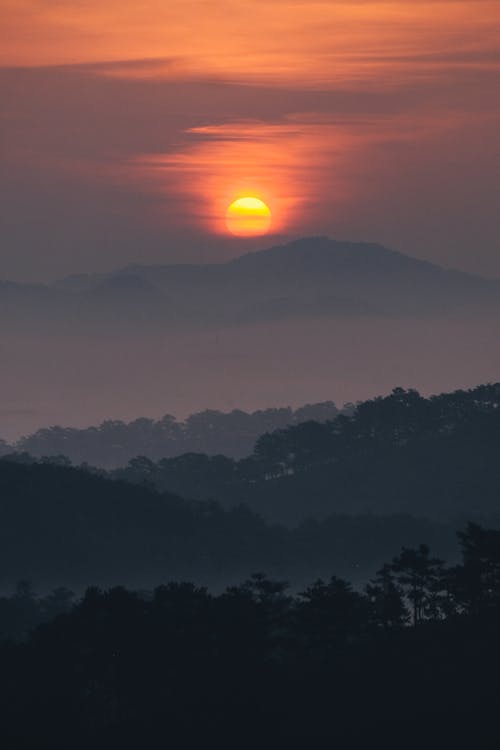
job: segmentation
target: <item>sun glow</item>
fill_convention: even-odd
[[[239,236],[255,236],[267,234],[271,226],[272,217],[270,209],[263,201],[255,197],[247,196],[238,199],[232,202],[227,209],[226,214],[226,225],[228,230],[233,234]]]

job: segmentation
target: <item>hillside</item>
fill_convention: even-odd
[[[87,471],[48,463],[30,463],[1,459],[0,467],[0,590],[10,589],[17,581],[30,581],[37,592],[64,585],[78,590],[90,584],[108,585],[119,584],[148,588],[169,580],[190,580],[219,588],[262,570],[291,581],[296,587],[318,576],[330,575],[333,571],[361,581],[383,562],[388,550],[397,550],[401,544],[415,545],[424,540],[433,545],[442,556],[449,558],[455,554],[454,531],[451,527],[405,516],[356,518],[333,516],[322,523],[308,522],[293,531],[266,523],[244,506],[226,510],[213,503],[192,503],[168,493],[160,493],[147,486],[118,481]]]
[[[242,502],[270,520],[294,524],[307,517],[323,518],[333,513],[371,513],[378,514],[407,513],[449,521],[470,517],[500,518],[500,467],[497,459],[500,449],[500,383],[426,398],[413,391],[395,389],[391,395],[359,403],[352,416],[341,415],[325,423],[309,422],[262,435],[250,457],[237,462],[223,456],[211,457],[193,454],[154,463],[142,457],[114,475],[133,481],[147,481],[159,487],[200,499],[215,498],[227,506]]]
[[[20,454],[0,459],[0,588],[12,587],[16,581],[29,580],[41,591],[63,584],[78,589],[92,583],[150,587],[169,579],[189,580],[219,588],[261,569],[298,586],[318,576],[342,575],[361,582],[401,545],[431,544],[442,558],[452,558],[454,531],[471,519],[500,529],[500,383],[424,398],[414,391],[396,389],[391,395],[360,403],[352,415],[341,414],[327,422],[305,422],[261,435],[252,454],[242,459],[191,453],[156,461],[138,456],[123,468],[110,471],[71,468],[63,457],[36,459]]]

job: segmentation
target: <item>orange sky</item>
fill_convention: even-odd
[[[495,188],[500,160],[500,0],[422,0],[301,2],[297,0],[184,0],[175,3],[168,0],[2,0],[0,11],[0,127],[9,169],[4,217],[10,233],[5,267],[17,276],[27,267],[35,276],[137,261],[137,237],[145,260],[158,261],[164,237],[183,239],[186,257],[200,258],[195,244],[203,237],[219,242],[225,231],[223,219],[227,205],[241,194],[255,194],[272,206],[274,234],[324,233],[385,242],[447,264],[500,275],[500,260],[490,251],[473,261],[467,249],[479,234],[485,247],[496,232]],[[46,249],[45,266],[25,249],[35,235]],[[75,226],[81,226],[81,248],[72,240],[72,255],[66,249]],[[106,238],[106,250],[91,252]]]
[[[317,2],[292,0],[185,0],[176,3],[157,0],[142,3],[122,0],[3,0],[1,13],[0,65],[50,65],[118,61],[166,59],[175,60],[174,70],[241,80],[304,81],[323,85],[344,80],[369,80],[378,77],[391,84],[401,84],[413,78],[443,74],[458,67],[499,66],[498,36],[500,5],[497,0],[438,0],[433,2],[400,0],[389,2],[358,0]],[[146,64],[143,74],[153,74]],[[130,75],[139,72],[129,67]]]

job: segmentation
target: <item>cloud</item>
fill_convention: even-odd
[[[128,0],[88,0],[77,2],[46,2],[42,0],[4,0],[0,63],[6,65],[30,65],[82,63],[110,63],[100,69],[101,74],[137,77],[207,76],[239,81],[336,87],[357,82],[378,81],[380,85],[403,85],[425,74],[441,75],[443,67],[483,65],[498,65],[497,49],[500,24],[500,5],[490,0],[449,0],[437,2],[411,0],[348,2],[295,2],[288,0],[273,2],[242,0],[186,0],[174,4],[156,0],[144,5]],[[136,64],[119,64],[121,60],[137,60]]]

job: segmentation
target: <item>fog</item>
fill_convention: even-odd
[[[180,417],[205,408],[228,410],[235,408],[249,409],[285,405],[298,406],[307,402],[331,399],[340,404],[388,392],[396,385],[416,388],[427,394],[498,380],[500,365],[497,318],[481,319],[375,320],[361,319],[290,321],[244,326],[197,328],[152,335],[108,333],[67,336],[2,333],[0,383],[0,437],[13,439],[36,428],[53,424],[85,426],[110,418],[131,419],[140,416],[158,417],[168,412]]]

